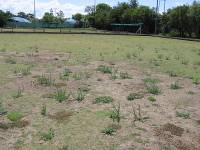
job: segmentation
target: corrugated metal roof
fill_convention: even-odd
[[[25,23],[32,23],[30,21],[24,18],[20,17],[11,17],[11,20],[18,22]]]

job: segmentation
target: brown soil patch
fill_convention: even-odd
[[[52,119],[54,119],[60,122],[64,121],[70,118],[73,114],[74,113],[70,111],[66,111],[65,110],[57,112],[55,114],[51,114],[48,116]]]
[[[173,135],[179,136],[183,136],[182,135],[184,131],[184,129],[173,124],[169,123],[165,124],[160,128],[156,130],[156,135],[158,136],[162,134],[164,134],[162,133],[168,131],[169,132]]]

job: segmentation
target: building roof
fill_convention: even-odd
[[[11,17],[10,20],[13,21],[23,23],[32,23],[30,21],[24,18],[20,17]]]
[[[75,24],[77,22],[73,19],[71,18],[67,18],[69,19],[66,19],[65,23]]]

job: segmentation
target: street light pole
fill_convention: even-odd
[[[94,0],[94,11],[96,11],[96,0]]]
[[[34,1],[34,31],[36,27],[36,5],[35,0]]]

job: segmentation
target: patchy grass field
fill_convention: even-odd
[[[68,150],[81,149],[85,150],[92,149],[118,149],[122,150],[141,149],[159,149],[196,150],[200,149],[200,134],[199,130],[200,110],[200,43],[194,42],[147,37],[131,36],[75,35],[16,34],[0,34],[0,109],[0,149],[45,150]]]

